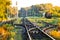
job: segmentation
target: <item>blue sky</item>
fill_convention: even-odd
[[[12,0],[12,6],[16,6],[16,1],[17,1],[18,6],[17,4],[18,9],[22,8],[20,7],[28,7],[32,5],[45,3],[52,3],[55,7],[55,5],[60,6],[60,0],[17,0]]]

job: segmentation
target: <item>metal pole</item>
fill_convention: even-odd
[[[17,9],[17,13],[16,17],[18,18],[18,7]],[[16,8],[17,6],[17,0],[16,2]]]

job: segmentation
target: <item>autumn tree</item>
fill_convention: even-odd
[[[10,7],[11,1],[11,0],[0,0],[0,21],[8,19],[7,18],[7,9],[9,5]]]
[[[60,7],[59,6],[55,6],[51,9],[53,9],[53,16],[55,16],[60,17]]]
[[[10,15],[10,17],[17,15],[17,11],[18,11],[17,7],[10,7],[12,6],[8,7],[8,15]]]

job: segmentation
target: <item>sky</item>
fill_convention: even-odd
[[[60,6],[60,0],[16,0],[12,0],[12,6],[16,6],[16,1],[17,1],[17,5],[18,9],[22,8],[23,7],[28,7],[32,5],[40,4],[45,3],[51,3],[55,6]]]

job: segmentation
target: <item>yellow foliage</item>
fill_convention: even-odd
[[[9,39],[12,40],[14,40],[14,38]]]
[[[47,3],[46,5],[45,3],[45,9],[48,10],[52,9],[52,7],[53,7],[51,3]]]
[[[2,27],[0,27],[0,35],[3,37],[0,37],[0,39],[4,40],[8,40],[7,39],[10,33]]]
[[[17,11],[17,7],[10,7],[12,6],[8,7],[8,9],[10,13],[10,14],[15,15],[16,15],[18,10]]]
[[[55,30],[53,30],[48,33],[55,38],[60,38],[60,32]]]
[[[14,37],[15,36],[15,32],[11,32],[11,37]]]
[[[8,29],[7,30],[8,26],[7,28],[6,25],[2,25],[4,26],[0,26],[0,35],[3,37],[0,37],[1,40],[7,40],[8,36],[11,37],[11,40],[15,40],[13,39],[15,35],[15,34],[16,33],[9,30],[10,29],[13,29],[13,26],[9,27],[10,28]]]
[[[0,20],[4,21],[3,20],[6,20],[7,17],[6,12],[8,6],[11,4],[11,0],[0,0],[0,17],[1,19]],[[2,20],[2,19],[4,19]]]

